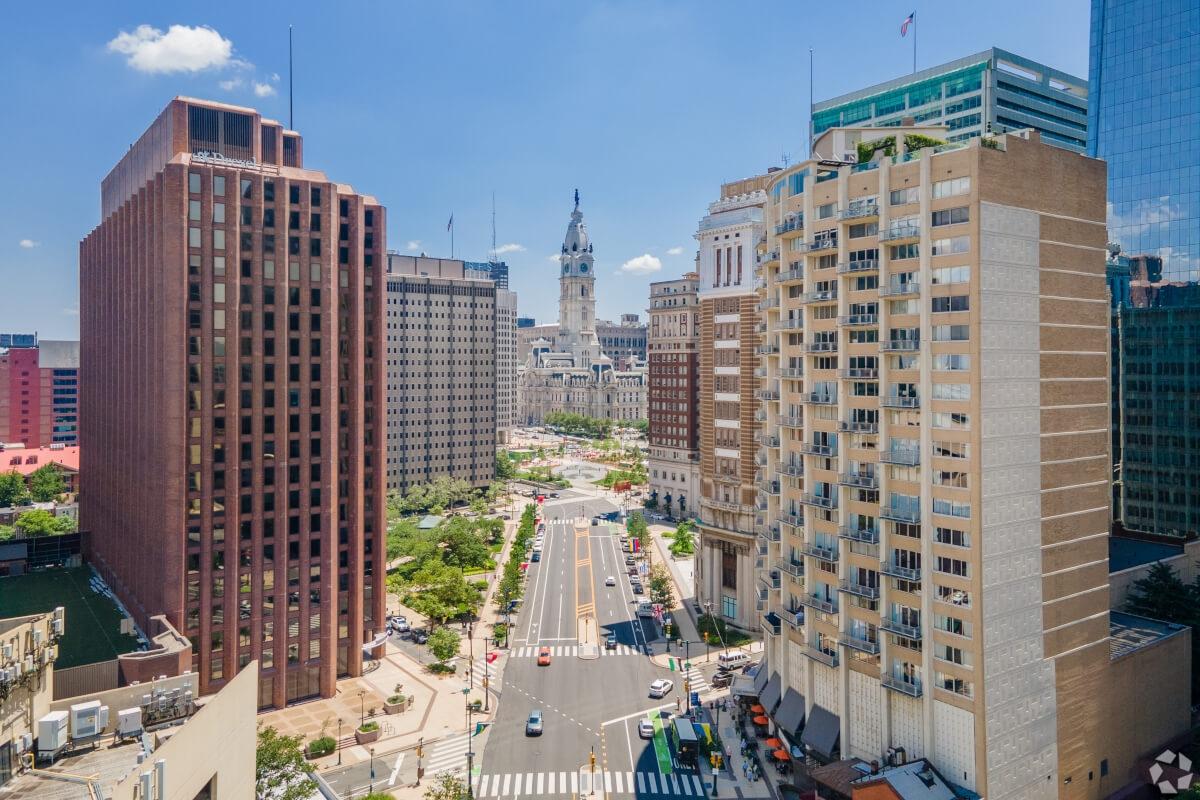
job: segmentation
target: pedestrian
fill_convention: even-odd
[[[749,774],[748,769],[746,761],[743,760],[742,765],[743,777],[748,780]],[[743,754],[744,757],[744,751]]]

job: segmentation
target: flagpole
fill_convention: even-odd
[[[915,11],[912,16],[913,38],[913,73],[917,72],[917,40],[915,16]]]

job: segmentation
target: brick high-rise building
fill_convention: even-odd
[[[710,613],[746,630],[756,625],[755,544],[757,492],[756,457],[759,422],[756,396],[762,311],[755,286],[754,263],[757,244],[763,232],[762,221],[767,175],[722,185],[720,199],[709,205],[709,213],[701,220],[696,237],[699,243],[698,290],[700,308],[699,372],[700,386],[699,442],[700,456],[699,536],[695,559],[696,598]]]
[[[700,311],[697,293],[699,274],[690,272],[677,279],[650,283],[650,294],[647,372],[648,380],[648,464],[650,495],[656,509],[673,517],[687,518],[694,508],[699,491],[699,369]]]
[[[767,339],[761,364],[765,523],[758,541],[760,602],[766,656],[757,693],[778,734],[817,760],[927,758],[950,781],[989,798],[1104,798],[1136,777],[1137,760],[1188,729],[1188,678],[1165,655],[1182,628],[1109,612],[1109,312],[1105,279],[1105,164],[1044,142],[1036,131],[946,144],[947,127],[834,128],[817,139],[814,158],[777,173],[769,185],[761,273]]]
[[[177,96],[102,182],[102,221],[80,247],[83,443],[81,526],[92,532],[88,556],[144,629],[159,614],[190,639],[202,693],[213,692],[253,658],[261,664],[259,706],[277,706],[315,695],[333,696],[337,676],[361,674],[364,648],[384,625],[384,380],[385,211],[376,200],[303,165],[301,136],[250,109]]]
[[[78,444],[79,414],[78,375],[79,367],[79,343],[75,341],[38,340],[35,334],[25,338],[19,335],[0,337],[0,443],[22,443],[31,448]]]

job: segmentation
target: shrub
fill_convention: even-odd
[[[370,733],[379,730],[379,722],[372,720],[366,722],[359,726],[358,730],[364,733]]]
[[[337,744],[335,738],[328,736],[321,736],[309,743],[308,750],[309,756],[314,758],[323,756],[333,752],[336,748]]]

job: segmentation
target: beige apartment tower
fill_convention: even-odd
[[[753,260],[762,228],[766,175],[722,185],[720,199],[710,204],[708,214],[701,220],[696,237],[699,245],[698,292],[700,307],[699,363],[700,400],[699,429],[700,470],[699,533],[695,565],[696,598],[706,610],[743,629],[754,628],[758,615],[754,555],[757,506],[757,377],[761,310],[755,287]]]
[[[478,488],[494,480],[497,430],[497,288],[493,280],[469,277],[462,260],[410,256],[388,253],[386,335],[388,369],[386,486],[400,492],[443,476],[463,480]]]
[[[1036,132],[944,145],[945,128],[832,129],[815,142],[815,158],[769,176],[759,263],[765,330],[760,368],[764,520],[755,543],[767,666],[759,675],[760,696],[779,731],[817,760],[857,757],[867,762],[927,757],[949,779],[992,800],[1103,796],[1126,782],[1133,760],[1155,742],[1136,743],[1118,705],[1154,707],[1166,730],[1180,721],[1170,693],[1182,693],[1185,730],[1187,684],[1164,672],[1130,699],[1140,647],[1126,648],[1128,617],[1109,613],[1107,534],[1109,522],[1108,323],[1105,279],[1105,164],[1040,142]]]

